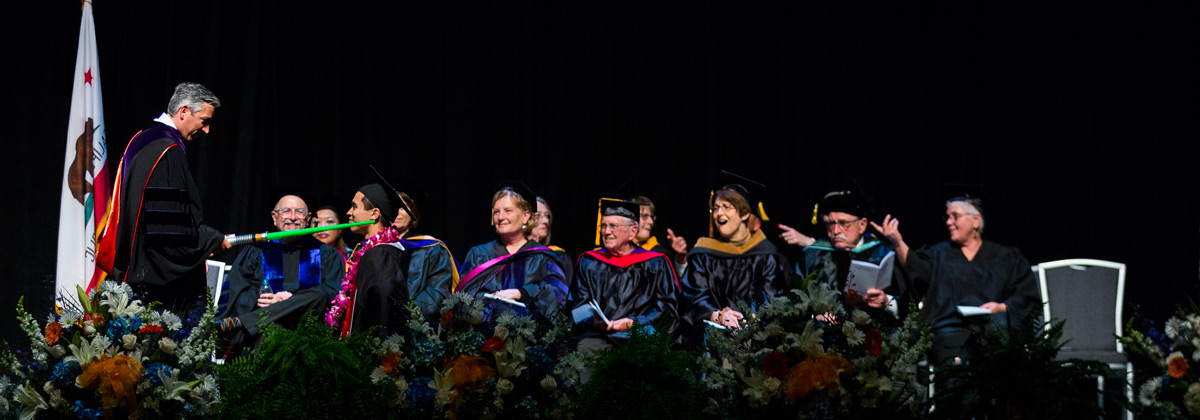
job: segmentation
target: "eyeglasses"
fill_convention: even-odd
[[[308,214],[307,209],[303,208],[297,208],[293,209],[289,208],[283,208],[274,210],[277,214],[281,215],[294,214],[298,216],[303,217]]]
[[[828,230],[832,230],[836,227],[839,227],[843,230],[847,230],[856,223],[863,219],[857,218],[852,220],[833,220],[825,221],[824,223],[827,229]]]
[[[723,211],[727,212],[731,211],[735,211],[737,209],[733,205],[726,203],[721,204],[710,207],[710,212],[714,212]]]
[[[957,222],[957,220],[963,217],[968,216],[973,216],[973,213],[963,213],[956,212],[948,214],[942,216],[942,222],[952,221]]]
[[[600,231],[609,230],[614,230],[623,227],[627,226],[631,226],[633,224],[611,224],[604,223],[600,224]]]

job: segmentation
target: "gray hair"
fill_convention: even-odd
[[[211,90],[198,83],[188,82],[184,82],[176,86],[174,93],[169,101],[167,113],[172,116],[176,114],[182,106],[186,105],[193,113],[203,108],[203,104],[208,103],[214,108],[220,107],[220,101]]]
[[[984,218],[981,211],[982,203],[978,198],[956,197],[946,201],[946,207],[948,208],[953,205],[957,205],[962,208],[965,214],[970,215],[979,215],[980,219],[980,224],[977,231],[981,234],[984,227]]]

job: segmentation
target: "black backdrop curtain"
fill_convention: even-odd
[[[986,238],[1019,247],[1032,263],[1081,256],[1129,263],[1127,301],[1159,320],[1195,291],[1198,265],[1195,157],[1195,5],[1186,2],[968,3],[891,2],[879,5],[845,2],[633,4],[606,2],[390,2],[379,4],[316,2],[146,2],[98,0],[95,12],[110,164],[113,168],[129,138],[163,110],[176,82],[203,82],[222,98],[210,135],[188,146],[188,157],[203,194],[208,224],[230,233],[268,230],[271,205],[285,192],[300,192],[313,208],[329,203],[345,208],[357,187],[374,180],[365,165],[374,164],[406,187],[426,191],[420,231],[442,238],[460,260],[470,246],[493,239],[487,220],[491,194],[500,179],[520,179],[549,199],[555,213],[554,241],[576,254],[592,246],[596,200],[630,180],[659,205],[656,233],[662,240],[668,227],[692,241],[707,233],[705,201],[722,168],[760,180],[769,186],[766,207],[771,219],[820,235],[808,222],[813,204],[828,190],[855,184],[874,199],[877,220],[896,214],[909,244],[931,244],[947,237],[940,219],[949,184],[982,184],[988,207]],[[2,130],[10,189],[0,219],[8,224],[0,315],[5,340],[19,336],[10,307],[23,294],[34,313],[44,313],[53,283],[63,148],[80,14],[78,1],[26,2],[3,19],[6,85]]]

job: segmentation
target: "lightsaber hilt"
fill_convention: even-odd
[[[262,233],[252,234],[241,234],[243,235],[232,234],[226,235],[225,238],[232,246],[237,246],[265,240],[266,232]]]

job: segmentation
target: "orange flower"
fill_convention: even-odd
[[[1190,365],[1188,363],[1181,353],[1177,352],[1171,354],[1168,358],[1168,372],[1171,377],[1177,379],[1181,378],[1186,375]]]
[[[82,366],[82,372],[76,381],[85,389],[98,390],[101,394],[103,408],[107,418],[112,418],[114,410],[123,399],[130,413],[130,418],[135,419],[139,418],[135,387],[142,379],[142,366],[130,357],[122,354],[111,358],[106,355],[101,355],[100,359],[89,363]]]
[[[58,342],[61,336],[62,332],[62,325],[58,322],[52,322],[46,326],[45,333],[45,340],[48,345],[53,345]]]
[[[164,332],[161,326],[151,324],[147,324],[141,328],[137,333],[142,334],[150,333],[151,334]]]
[[[832,390],[840,386],[839,373],[852,371],[853,367],[846,359],[839,355],[831,355],[827,354],[816,358],[808,358],[789,369],[786,386],[788,404],[794,403],[796,399],[805,398],[811,391]]]
[[[399,358],[398,353],[393,352],[389,352],[383,356],[382,361],[382,367],[385,373],[391,374],[396,372],[398,368]]]
[[[858,294],[858,292],[852,289],[847,291],[845,295],[845,301],[846,305],[852,307],[857,305],[862,302],[862,296]]]
[[[488,378],[496,375],[496,370],[489,365],[487,359],[481,357],[464,355],[456,358],[451,362],[448,375],[452,380],[456,388],[464,388],[471,387],[476,392],[483,392],[482,387],[474,386]]]

